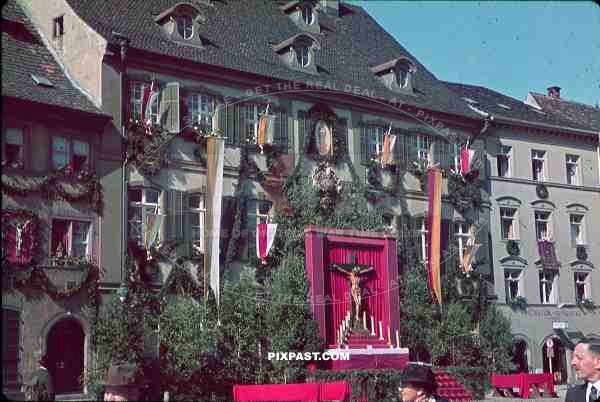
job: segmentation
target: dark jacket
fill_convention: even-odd
[[[26,397],[28,400],[39,401],[51,401],[55,399],[54,389],[52,376],[48,370],[40,367],[33,372],[30,383],[26,387]]]
[[[586,399],[587,384],[583,383],[585,384],[576,385],[568,389],[567,392],[565,402],[587,402]]]

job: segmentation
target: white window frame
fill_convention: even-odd
[[[206,214],[205,193],[199,192],[188,194],[187,201],[187,208],[189,229],[188,234],[189,232],[190,256],[198,256],[205,251],[204,237],[205,233],[205,220]],[[190,202],[194,197],[200,197],[198,206],[192,206]],[[192,225],[192,215],[198,214],[198,225]],[[193,233],[196,228],[199,234],[199,238],[195,239]]]
[[[385,130],[382,126],[368,126],[365,128],[366,132],[366,143],[368,156],[380,155],[383,150],[383,145]]]
[[[179,15],[175,17],[175,22],[178,34],[185,40],[189,40],[193,38],[194,32],[194,19],[189,15]],[[189,32],[189,35],[185,35]]]
[[[93,224],[92,220],[80,219],[76,219],[64,217],[53,217],[51,223],[51,237],[50,244],[52,247],[52,237],[54,233],[53,227],[55,221],[63,221],[68,222],[68,227],[67,231],[69,240],[68,245],[64,245],[63,256],[76,257],[83,257],[90,261],[92,260],[93,254],[93,246],[92,242]],[[81,244],[85,245],[85,255],[74,255],[74,223],[84,223],[88,225],[87,232],[85,235],[85,240]],[[50,250],[50,256],[54,258],[56,250]]]
[[[427,221],[426,217],[417,217],[416,221],[417,225],[417,232],[420,238],[420,248],[421,252],[422,262],[427,263],[428,261],[428,255],[427,232],[428,234],[427,225]]]
[[[143,96],[145,87],[152,85],[146,82],[140,81],[131,81],[130,86],[130,118],[134,121],[140,122],[142,115],[142,110]],[[160,95],[156,103],[152,105],[149,118],[154,123],[160,123],[159,119]]]
[[[301,14],[303,22],[307,25],[313,25],[315,21],[314,11],[313,7],[309,4],[304,4],[302,5],[301,10]]]
[[[129,201],[129,208],[141,211],[140,220],[133,220],[137,216],[136,212],[129,221],[129,239],[136,241],[139,246],[143,246],[144,239],[147,228],[145,227],[146,217],[146,213],[160,214],[160,201],[161,193],[159,190],[152,188],[145,188],[138,187],[134,188],[130,188],[129,192],[141,190],[141,201]],[[157,193],[156,202],[148,201],[148,195],[151,191]]]
[[[570,232],[571,242],[574,245],[586,245],[586,234],[585,215],[581,213],[569,213]],[[575,239],[573,235],[574,234],[573,230],[575,226],[578,227],[579,232],[579,236]],[[574,222],[574,217],[579,217],[582,219],[578,222]]]
[[[547,169],[547,152],[543,150],[531,150],[531,162],[532,176],[532,180],[537,181],[543,182],[548,180]],[[541,163],[542,167],[540,171],[537,174],[534,165],[536,161]]]
[[[299,66],[305,68],[311,65],[312,61],[312,58],[310,50],[310,46],[301,44],[294,45],[294,50],[297,62]]]
[[[539,290],[540,294],[541,304],[557,304],[558,288],[557,290],[558,282],[558,273],[553,271],[547,270],[540,270],[538,275],[539,281]],[[548,288],[544,285],[550,283],[550,292],[548,295]]]
[[[245,104],[242,110],[244,114],[243,119],[243,123],[246,127],[246,137],[245,141],[248,142],[256,143],[258,139],[258,130],[260,119],[260,114],[266,112],[266,105],[258,104]]]
[[[505,268],[504,271],[505,293],[505,299],[507,303],[513,300],[517,297],[523,296],[522,287],[522,278],[523,270],[519,269]],[[517,291],[516,295],[511,295],[512,291],[510,285],[512,283],[517,283]]]
[[[565,156],[566,180],[567,184],[574,185],[581,185],[581,180],[580,175],[581,170],[579,166],[580,157],[578,155],[568,154]],[[574,166],[574,175],[570,176],[569,173],[569,168]]]
[[[215,104],[214,103],[214,97],[203,93],[193,93],[188,96],[188,116],[193,125],[199,125],[201,129],[209,134],[212,132],[213,126],[213,116]]]
[[[508,145],[501,145],[497,155],[497,169],[498,177],[513,177],[512,169],[513,147]],[[504,158],[506,161],[506,169],[507,170],[503,171],[501,162]]]
[[[591,299],[590,290],[590,273],[581,271],[574,271],[574,279],[575,301],[576,303],[580,303],[584,299]],[[583,287],[583,296],[581,300],[578,300],[578,289],[579,285]]]
[[[457,240],[458,246],[459,261],[462,263],[465,249],[470,236],[469,228],[469,224],[465,222],[455,222],[455,235]]]
[[[399,65],[401,66],[396,66],[394,69],[394,78],[399,88],[406,88],[408,85],[410,77],[410,67],[406,65]]]
[[[24,131],[20,128],[12,127],[8,127],[4,130],[4,134],[2,138],[2,159],[4,167],[19,168],[24,167],[24,151],[25,147],[24,144],[25,138]],[[7,160],[7,148],[9,145],[18,146],[18,151],[15,160],[11,161]]]
[[[536,239],[539,243],[539,241],[553,241],[552,215],[552,211],[540,210],[534,210],[535,229]],[[541,235],[541,231],[539,229],[541,224],[546,224],[546,235],[544,236]],[[546,219],[539,216],[539,214],[548,214]]]
[[[58,135],[52,136],[51,145],[51,166],[53,170],[60,170],[70,165],[74,173],[91,168],[91,146],[90,142],[74,137],[67,135]],[[55,148],[55,140],[60,139],[65,140],[66,152],[66,161],[64,166],[60,166],[56,163],[55,156],[57,154]],[[74,170],[74,160],[75,156],[83,156],[86,155],[86,161],[82,164],[78,170]],[[77,144],[84,145],[87,151],[87,155],[78,150],[76,146]]]
[[[432,138],[428,136],[424,135],[417,135],[417,159],[422,160],[426,160],[431,162],[431,150]]]
[[[500,218],[501,240],[519,240],[518,209],[519,208],[504,206],[499,207],[500,214]],[[511,229],[505,236],[504,229],[504,223],[509,221],[508,220],[512,221],[510,228]],[[507,212],[513,211],[515,212],[511,215]]]

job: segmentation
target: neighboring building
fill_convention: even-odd
[[[539,102],[533,106],[489,89],[471,85],[447,83],[471,107],[489,118],[491,123],[484,139],[487,157],[487,169],[491,198],[490,229],[496,294],[502,309],[511,320],[512,330],[518,340],[515,358],[519,371],[553,372],[557,383],[575,382],[575,375],[570,366],[572,342],[584,335],[599,334],[599,310],[585,308],[587,300],[598,306],[600,302],[600,276],[598,272],[600,260],[600,188],[598,181],[598,126],[600,111],[592,107],[538,95],[529,96]],[[527,299],[527,309],[518,308],[514,304],[518,296]],[[550,339],[554,350],[548,354],[547,347]],[[564,107],[557,106],[560,101]]]
[[[96,267],[119,271],[119,261],[112,258],[120,245],[101,233],[118,232],[120,219],[112,214],[112,205],[119,205],[120,180],[112,180],[114,174],[118,179],[121,163],[120,138],[110,133],[110,116],[97,107],[65,73],[21,8],[14,0],[10,0],[2,8],[2,272],[3,281],[2,302],[2,391],[9,397],[18,397],[21,386],[29,377],[41,355],[47,353],[53,370],[57,394],[85,392],[78,379],[90,358],[90,321],[85,309],[94,306],[86,289],[94,285]]]

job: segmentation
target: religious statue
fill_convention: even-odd
[[[23,243],[23,235],[28,226],[31,222],[31,220],[26,220],[28,221],[22,222],[23,221],[18,222],[13,226],[15,226],[16,236],[16,241],[15,256],[20,257]]]
[[[318,188],[320,197],[320,205],[322,212],[331,213],[335,207],[337,199],[341,193],[343,187],[341,179],[336,175],[334,171],[327,162],[320,162],[312,176],[313,185]]]
[[[323,156],[332,154],[333,148],[332,150],[333,140],[332,131],[328,124],[324,120],[320,120],[316,123],[315,130],[315,137],[317,148],[318,153]]]
[[[339,272],[347,276],[350,281],[351,287],[351,295],[354,302],[355,318],[355,323],[360,322],[360,312],[362,303],[361,286],[361,282],[363,275],[374,270],[374,267],[367,267],[356,264],[353,262],[354,258],[351,258],[352,262],[348,264],[341,265],[333,264],[332,267]]]

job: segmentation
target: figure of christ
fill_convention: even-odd
[[[351,295],[354,302],[355,318],[355,323],[360,323],[360,313],[362,297],[361,294],[361,286],[362,275],[363,275],[374,270],[374,267],[362,267],[358,265],[354,265],[350,270],[346,269],[339,265],[333,263],[333,268],[339,272],[347,276],[350,281],[351,287]]]
[[[27,227],[31,222],[29,219],[28,221],[24,222],[19,222],[14,225],[15,226],[16,236],[16,246],[15,254],[17,257],[21,256],[22,247],[23,243],[23,235]]]

